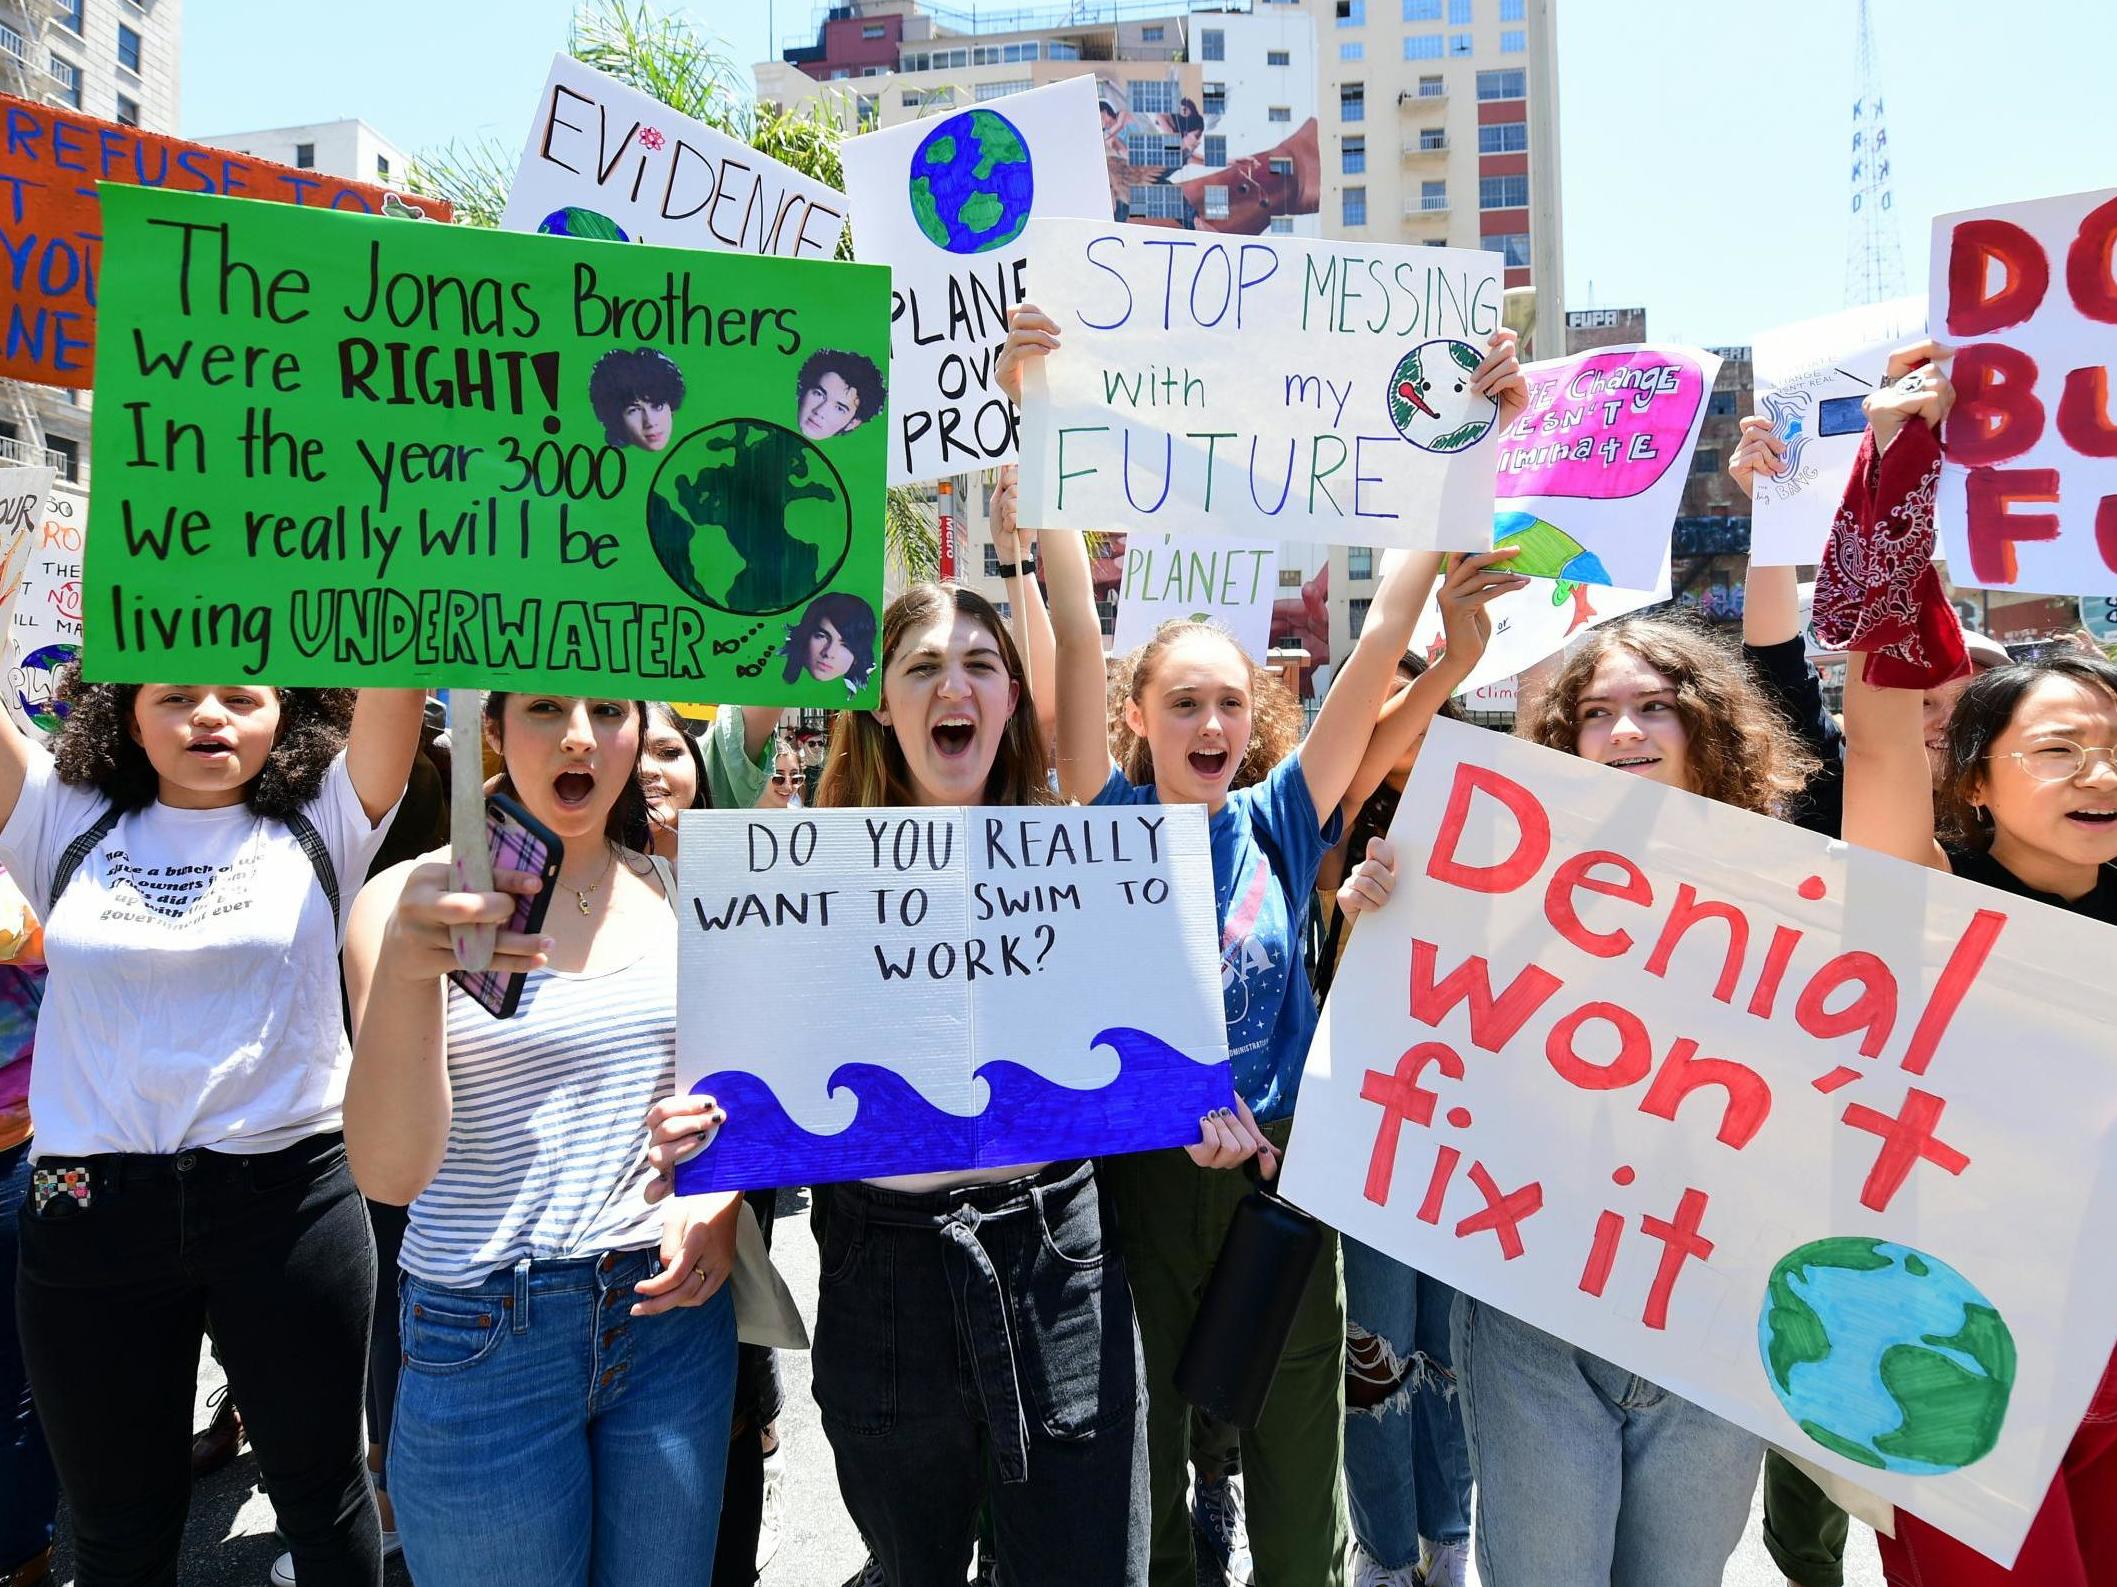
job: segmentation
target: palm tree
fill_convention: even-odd
[[[757,100],[723,46],[686,19],[661,13],[643,0],[584,0],[573,17],[567,49],[579,61],[832,187],[843,189],[838,146],[844,132],[829,108],[819,102],[799,111]],[[407,182],[413,192],[451,199],[459,224],[497,227],[517,166],[516,152],[489,138],[423,152],[412,163]],[[931,578],[938,568],[938,542],[930,505],[918,490],[900,487],[888,490],[883,530],[886,559],[908,579]],[[850,259],[849,233],[839,244],[839,258]]]

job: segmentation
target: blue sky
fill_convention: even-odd
[[[1747,342],[1759,330],[1843,304],[1855,10],[1852,0],[1778,0],[1764,8],[1713,0],[1560,0],[1561,137],[1568,307],[1646,305],[1654,337],[1714,344]],[[521,138],[550,54],[563,44],[570,3],[556,0],[280,0],[271,30],[258,29],[253,5],[232,0],[190,0],[184,15],[183,130],[197,135],[359,115],[408,150],[489,134],[512,146]],[[1908,289],[1922,290],[1929,223],[1933,215],[1994,202],[2117,184],[2117,150],[2092,106],[2109,102],[2109,0],[1874,0]],[[691,8],[747,64],[772,53],[770,37],[809,33],[811,9],[803,0],[711,0]]]

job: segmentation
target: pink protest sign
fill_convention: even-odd
[[[1515,570],[1535,576],[1635,589],[1651,588],[1667,551],[1669,533],[1720,360],[1709,352],[1684,347],[1639,345],[1606,349],[1526,366],[1530,390],[1528,409],[1502,432],[1498,458],[1494,544],[1519,547]]]

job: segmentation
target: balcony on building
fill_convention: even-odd
[[[1397,99],[1400,109],[1419,109],[1439,107],[1445,104],[1448,98],[1447,84],[1442,76],[1422,76],[1416,86],[1400,90]]]
[[[1406,134],[1402,142],[1402,153],[1405,160],[1413,162],[1424,161],[1445,163],[1452,146],[1443,130],[1427,128]]]

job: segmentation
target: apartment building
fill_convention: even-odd
[[[288,166],[385,186],[402,185],[410,157],[362,120],[344,119],[330,122],[248,132],[201,135],[196,141]]]
[[[182,0],[0,0],[0,92],[75,109],[87,114],[155,131],[174,132],[178,116]],[[65,479],[85,483],[87,478],[91,403],[90,394],[0,379],[0,462],[52,463]]]

